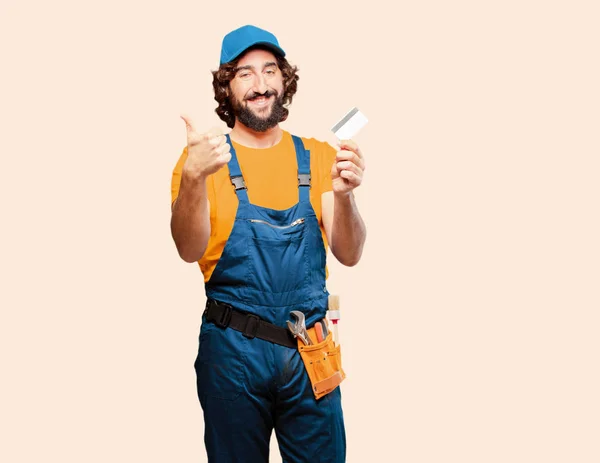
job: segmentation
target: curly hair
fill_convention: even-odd
[[[232,104],[229,98],[230,88],[230,82],[235,76],[235,70],[241,58],[241,56],[231,62],[222,64],[217,71],[211,71],[213,75],[213,87],[215,95],[214,99],[218,102],[218,106],[215,111],[221,119],[226,123],[229,128],[233,128],[235,121],[235,117]],[[282,102],[284,106],[291,104],[293,97],[297,90],[297,82],[299,79],[297,66],[292,66],[283,56],[275,54],[278,66],[283,75],[283,86],[284,88]],[[280,122],[287,120],[289,112],[288,108],[283,108],[283,115]],[[269,49],[260,46],[250,47],[248,51],[252,49]]]

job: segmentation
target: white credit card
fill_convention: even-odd
[[[359,111],[357,107],[355,107],[347,113],[331,130],[339,140],[345,140],[352,139],[368,122],[367,118]]]

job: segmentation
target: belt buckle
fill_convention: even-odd
[[[243,335],[248,338],[251,339],[255,338],[260,324],[260,319],[257,315],[248,313],[246,316],[246,324],[244,328]],[[254,329],[249,329],[251,326],[251,320],[255,320],[254,326],[252,328]]]
[[[214,324],[221,328],[227,328],[231,320],[232,314],[232,306],[224,303],[216,304],[222,307],[222,312],[220,312],[219,317],[213,320]]]

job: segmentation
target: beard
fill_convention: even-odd
[[[285,109],[283,105],[283,97],[278,94],[275,90],[269,90],[263,94],[252,93],[247,95],[242,103],[233,96],[231,100],[234,116],[244,125],[250,129],[257,132],[264,132],[271,128],[275,127],[282,120],[285,115]],[[248,105],[248,101],[260,96],[269,97],[273,96],[275,97],[270,107],[266,106],[262,109],[268,116],[261,116],[253,111]]]

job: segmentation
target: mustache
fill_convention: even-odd
[[[278,97],[278,93],[274,90],[267,90],[266,92],[262,93],[263,94],[259,93],[252,92],[245,97],[244,100],[246,101],[251,100],[258,97],[264,97],[268,98],[272,96]]]

